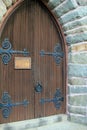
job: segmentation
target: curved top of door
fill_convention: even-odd
[[[0,26],[0,38],[2,33],[2,32],[8,20],[15,11],[22,5],[24,5],[22,4],[26,1],[24,0],[21,0],[17,1],[14,5],[9,8],[7,12],[3,18],[1,23]],[[50,14],[53,21],[58,31],[61,38],[61,43],[62,41],[63,46],[66,45],[66,41],[64,36],[63,31],[60,24],[58,20],[51,10],[49,8],[45,2],[42,1],[44,0],[38,0],[38,2],[40,2],[43,6],[44,7],[46,8],[49,14]],[[65,50],[66,50],[66,49],[65,48]]]

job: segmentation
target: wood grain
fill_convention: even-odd
[[[9,39],[12,44],[12,48],[15,50],[22,50],[25,48],[30,52],[30,56],[32,61],[31,68],[30,70],[22,70],[24,69],[18,70],[14,69],[14,61],[15,57],[22,57],[22,55],[14,54],[12,57],[11,61],[6,65],[3,64],[0,57],[0,70],[1,68],[0,77],[0,98],[2,94],[2,93],[6,91],[10,94],[13,102],[20,102],[24,100],[25,99],[29,100],[30,104],[25,108],[23,106],[19,106],[12,109],[12,112],[7,120],[3,118],[0,109],[0,123],[12,122],[16,121],[29,119],[48,116],[49,115],[53,115],[63,113],[65,113],[66,109],[66,101],[65,97],[66,93],[66,87],[65,82],[66,84],[65,71],[65,55],[62,60],[61,65],[57,66],[52,56],[46,56],[42,57],[40,56],[40,52],[43,48],[46,52],[53,52],[55,47],[56,43],[59,43],[62,47],[63,52],[64,50],[63,44],[62,42],[63,40],[61,39],[60,32],[56,26],[54,22],[54,19],[46,7],[40,2],[36,0],[27,0],[23,2],[23,3],[11,16],[8,20],[2,32],[1,37],[1,42],[2,40],[3,42],[4,38],[9,38]],[[44,105],[40,104],[40,99],[43,98],[53,98],[57,88],[60,88],[64,97],[64,101],[61,107],[58,111],[55,107],[53,103],[45,103]],[[42,93],[37,93],[35,90],[35,86],[38,82],[42,85],[43,89]]]

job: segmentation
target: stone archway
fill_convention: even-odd
[[[67,96],[68,98],[69,96],[67,105],[68,107],[67,113],[70,120],[71,119],[73,121],[85,124],[87,124],[86,117],[87,119],[87,106],[86,102],[87,94],[87,59],[86,61],[87,53],[87,13],[87,1],[85,0],[52,0],[46,1],[44,0],[51,11],[53,12],[60,23],[64,32],[66,39],[67,45],[69,45],[68,50],[69,50],[68,57],[69,55],[68,64],[68,96]],[[17,0],[9,0],[9,2],[4,0],[1,0],[1,2],[2,6],[0,6],[1,12],[0,11],[1,17],[0,16],[1,21],[1,25],[5,19],[6,15],[16,3],[20,1],[21,0],[15,1]],[[13,6],[12,4],[13,2]]]

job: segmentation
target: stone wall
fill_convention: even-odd
[[[82,123],[83,124],[87,124],[87,0],[43,0],[46,1],[48,6],[52,12],[53,12],[60,23],[64,32],[67,44],[69,46],[68,55],[68,95],[67,93],[68,99],[67,105],[68,107],[68,112],[67,110],[68,119],[74,122]],[[0,0],[0,20],[1,22],[3,17],[7,11],[17,0]]]

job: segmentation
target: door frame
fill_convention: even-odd
[[[52,19],[59,33],[60,32],[59,34],[61,39],[61,44],[63,48],[65,56],[64,59],[65,57],[63,65],[64,69],[64,83],[65,93],[66,101],[66,105],[65,109],[66,109],[65,111],[67,112],[67,106],[68,98],[67,99],[68,89],[67,85],[68,83],[68,75],[67,77],[68,73],[67,72],[68,68],[67,70],[68,66],[67,68],[68,64],[68,49],[65,38],[62,27],[61,26],[59,21],[58,20],[58,19],[47,5],[43,0],[38,0],[46,9],[47,7],[48,12],[52,17]],[[2,33],[2,32],[8,20],[15,11],[22,5],[25,0],[20,0],[16,2],[13,6],[9,8],[2,20],[0,26],[0,38]]]

